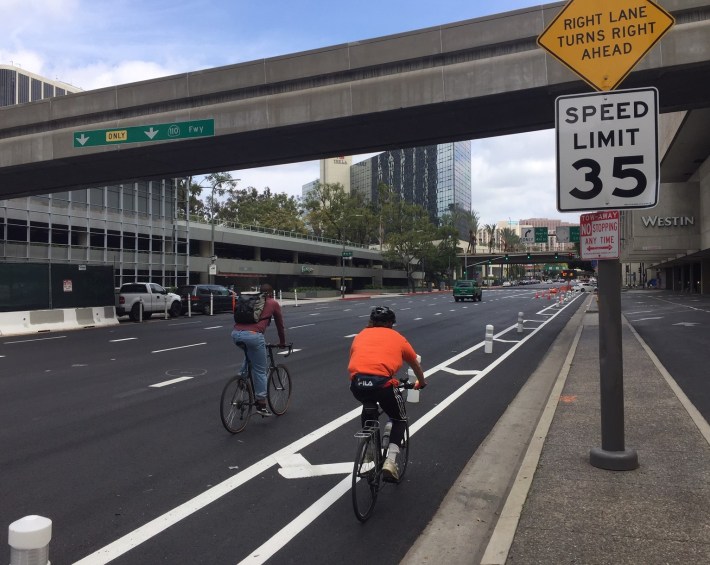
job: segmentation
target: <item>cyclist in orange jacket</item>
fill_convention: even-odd
[[[365,421],[378,419],[378,403],[392,421],[388,454],[382,467],[385,477],[396,481],[400,479],[396,460],[404,434],[406,418],[406,411],[403,397],[397,386],[399,382],[395,375],[406,361],[412,368],[417,378],[415,388],[420,389],[426,386],[425,378],[415,352],[409,342],[392,327],[396,322],[395,313],[387,307],[378,306],[372,309],[368,326],[355,337],[351,345],[349,367],[351,393],[364,405],[361,416],[361,425],[365,426]]]

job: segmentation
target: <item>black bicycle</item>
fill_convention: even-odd
[[[355,434],[358,442],[354,463],[351,489],[354,512],[359,521],[364,522],[371,516],[379,493],[383,486],[384,482],[401,482],[404,478],[408,463],[410,443],[408,418],[405,422],[405,430],[399,454],[399,477],[397,481],[385,479],[383,475],[383,465],[386,459],[389,446],[388,441],[383,442],[380,432],[379,417],[383,412],[379,409],[378,420],[367,420],[363,428]],[[400,380],[399,389],[403,391],[414,388],[414,384],[409,382],[407,377]]]
[[[247,362],[247,373],[240,373],[230,379],[226,384],[222,392],[220,410],[222,422],[226,430],[233,434],[241,432],[246,426],[250,417],[256,406],[251,362],[247,354],[246,346],[242,341],[235,344],[244,350]],[[276,344],[267,344],[269,364],[267,371],[267,398],[270,409],[277,416],[285,413],[289,404],[291,393],[291,378],[288,368],[282,364],[276,364],[273,350],[281,348]],[[293,343],[286,345],[287,352],[285,356],[287,357],[293,352]]]

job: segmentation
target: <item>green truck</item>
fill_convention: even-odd
[[[453,290],[453,297],[456,302],[465,300],[466,299],[470,299],[473,301],[482,301],[482,290],[477,281],[475,280],[460,280],[455,283]]]

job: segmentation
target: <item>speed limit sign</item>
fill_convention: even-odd
[[[559,212],[590,211],[606,209],[649,208],[657,205],[660,180],[658,150],[658,91],[654,88],[641,88],[580,95],[562,96],[556,99],[557,207]]]

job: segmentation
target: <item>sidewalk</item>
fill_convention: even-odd
[[[637,450],[640,467],[634,471],[616,472],[594,468],[589,462],[589,449],[601,446],[599,381],[598,314],[592,297],[587,311],[582,307],[565,329],[575,330],[575,337],[533,435],[528,436],[529,447],[508,492],[498,502],[494,515],[486,516],[484,498],[496,498],[482,470],[495,463],[490,455],[473,458],[426,530],[402,563],[437,562],[493,565],[602,564],[710,564],[710,428],[628,324],[623,323],[623,345],[626,448]],[[484,537],[480,523],[492,520]],[[478,449],[493,450],[487,444]]]

